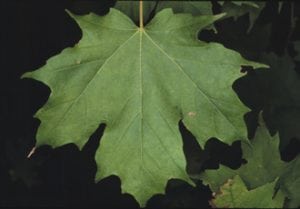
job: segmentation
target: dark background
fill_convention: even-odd
[[[0,0],[0,26],[1,30],[0,39],[0,126],[0,207],[17,206],[66,206],[108,208],[139,208],[137,203],[131,195],[120,193],[120,180],[114,176],[95,183],[94,178],[96,167],[94,157],[104,126],[100,126],[81,152],[72,143],[56,149],[46,146],[40,147],[30,159],[25,158],[35,143],[35,135],[40,121],[33,118],[34,113],[46,102],[50,92],[49,88],[38,82],[27,79],[20,80],[20,76],[24,73],[41,67],[49,57],[59,53],[62,49],[72,46],[81,39],[81,31],[72,19],[65,13],[66,8],[77,14],[85,14],[91,11],[101,15],[105,14],[115,2],[110,0],[88,1],[66,0],[19,0]],[[278,13],[278,3],[269,1],[249,34],[247,30],[249,23],[249,15],[243,15],[235,21],[231,18],[219,22],[216,26],[220,34],[215,34],[210,31],[202,31],[199,36],[202,40],[222,42],[226,47],[237,50],[248,59],[259,61],[261,53],[268,52],[273,52],[280,56],[287,52],[292,56],[296,55],[291,43],[300,38],[299,20],[294,27],[291,23],[291,2],[284,3],[282,10]],[[239,141],[230,146],[222,143],[216,139],[210,139],[203,151],[196,143],[192,135],[185,129],[183,125],[179,124],[185,144],[184,148],[188,162],[188,171],[192,173],[198,172],[206,168],[217,168],[219,162],[232,168],[238,168],[243,162]],[[199,181],[195,188],[179,180],[170,180],[166,189],[166,195],[155,195],[147,204],[147,208],[190,208],[209,207],[208,201],[211,197],[211,191]],[[239,96],[246,105],[251,108],[251,112],[245,117],[249,130],[249,137],[253,136],[255,130],[258,112],[264,107],[260,99],[262,95],[255,82],[250,86],[245,87],[251,79],[244,79],[237,82],[234,86]],[[289,162],[299,153],[300,145],[298,138],[293,138],[288,144],[281,149],[282,159]],[[295,16],[300,16],[300,5],[296,0],[293,7]],[[268,34],[260,29],[266,25],[270,25]],[[256,72],[250,69],[242,69],[248,72],[249,76]],[[219,12],[220,8],[214,3],[214,12]],[[274,128],[273,132],[278,131]]]

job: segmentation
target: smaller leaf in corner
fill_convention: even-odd
[[[282,208],[284,200],[284,195],[279,191],[274,197],[274,188],[276,181],[269,183],[252,190],[248,190],[243,181],[237,174],[233,179],[230,179],[221,187],[219,193],[215,194],[214,199],[212,199],[210,203],[213,207],[222,208]]]
[[[220,166],[220,168],[216,170],[207,170],[200,175],[200,179],[202,179],[205,184],[209,185],[213,192],[217,191],[220,186],[225,183],[227,179],[232,178],[236,175],[239,175],[243,180],[249,189],[253,189],[273,181],[280,176],[282,172],[286,165],[281,159],[278,147],[279,145],[279,140],[278,135],[271,137],[261,118],[260,121],[260,125],[257,129],[254,139],[249,143],[242,142],[243,159],[247,160],[247,163],[236,170],[231,169],[225,166]]]
[[[288,167],[287,167],[282,175],[279,180],[280,189],[288,198],[287,207],[292,208],[296,208],[300,206],[300,155],[294,159],[294,160],[289,163]]]

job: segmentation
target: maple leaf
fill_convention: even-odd
[[[300,121],[300,78],[299,74],[295,69],[295,64],[292,58],[286,53],[280,57],[273,53],[268,54],[264,54],[261,59],[270,66],[270,71],[261,74],[261,78],[265,84],[264,88],[267,96],[264,99],[265,102],[264,107],[264,114],[268,127],[272,130],[278,130],[280,138],[280,147],[281,149],[287,146],[291,139],[294,138],[300,139],[300,133],[299,129]]]
[[[289,164],[285,169],[279,180],[279,186],[282,192],[288,197],[288,201],[287,206],[290,208],[296,208],[300,206],[300,155],[298,155],[294,160],[289,163]]]
[[[233,17],[235,21],[237,18],[246,14],[249,14],[249,25],[248,32],[251,30],[256,20],[259,16],[266,3],[265,2],[251,1],[220,1],[222,2],[218,2],[222,5],[222,12],[225,12],[227,17]]]
[[[276,178],[280,176],[286,165],[282,160],[278,149],[279,143],[279,139],[278,135],[271,137],[261,118],[260,125],[257,129],[254,139],[252,139],[251,144],[242,142],[243,159],[247,160],[247,163],[241,166],[239,169],[235,170],[229,168],[221,165],[219,169],[215,170],[207,170],[199,176],[207,184],[208,184],[213,191],[217,191],[221,185],[225,183],[228,179],[233,177],[238,174],[243,180],[249,189],[253,189],[275,180]]]
[[[125,14],[129,17],[136,23],[138,23],[139,19],[139,1],[138,1],[119,0],[118,0],[115,5],[114,8],[119,10]],[[143,19],[147,21],[151,13],[155,10],[157,2],[155,1],[144,1],[143,4]]]
[[[209,1],[181,1],[183,0],[177,1],[168,1],[162,0],[164,1],[159,1],[156,10],[156,12],[158,12],[165,8],[172,8],[175,14],[176,13],[189,13],[193,15],[211,15],[213,14],[212,9],[212,3]]]
[[[273,197],[274,193],[274,188],[276,181],[269,183],[252,190],[248,190],[244,183],[242,179],[237,175],[233,179],[229,179],[225,184],[221,186],[220,191],[215,195],[213,200],[210,202],[213,207],[222,208],[282,208],[284,200],[284,196],[280,191],[276,194],[275,198]]]
[[[269,53],[267,54],[263,53],[258,57],[260,57],[259,61],[267,64],[270,66],[270,70],[260,70],[252,71],[251,73],[239,80],[239,87],[238,91],[241,96],[242,101],[250,107],[256,112],[263,111],[263,115],[266,122],[267,126],[273,136],[278,130],[280,141],[280,150],[284,150],[289,144],[291,139],[300,140],[300,134],[299,128],[300,124],[300,77],[294,60],[285,52],[281,57],[273,53]]]
[[[177,1],[171,0],[173,1],[160,0],[162,1],[144,1],[144,9],[143,15],[145,20],[148,20],[149,17],[152,12],[157,13],[162,10],[166,8],[172,8],[174,13],[189,13],[193,15],[212,15],[212,3],[209,1],[202,1],[198,2],[194,1],[183,1],[181,0]],[[137,1],[118,0],[115,5],[115,8],[121,11],[131,18],[134,22],[138,22],[139,20],[139,2]]]
[[[199,178],[202,179],[205,184],[209,185],[212,191],[216,192],[230,179],[237,175],[240,177],[248,189],[255,189],[263,186],[279,178],[279,180],[276,187],[286,196],[291,200],[287,203],[292,207],[297,207],[300,205],[299,198],[299,192],[300,173],[298,172],[300,168],[300,156],[291,162],[287,163],[281,160],[279,149],[279,139],[278,135],[271,137],[262,120],[262,116],[260,116],[260,126],[256,132],[255,138],[251,142],[251,144],[246,143],[242,143],[243,158],[247,160],[247,163],[243,165],[238,169],[234,170],[222,165],[216,170],[207,170],[200,174]]]
[[[203,146],[208,138],[216,137],[229,144],[238,139],[246,140],[246,128],[242,117],[248,110],[240,101],[232,88],[232,83],[241,76],[240,69],[242,65],[250,65],[254,67],[265,67],[265,65],[245,60],[239,54],[216,43],[207,43],[197,40],[197,32],[223,16],[194,16],[187,14],[174,14],[171,9],[166,9],[158,13],[152,21],[144,28],[139,28],[126,16],[118,10],[111,9],[108,15],[102,17],[92,14],[81,16],[71,15],[79,25],[83,32],[83,37],[78,44],[49,59],[46,65],[38,70],[26,73],[23,77],[32,78],[40,81],[51,87],[51,94],[46,104],[34,115],[42,121],[37,133],[37,146],[47,144],[56,147],[69,143],[74,143],[81,149],[100,123],[105,123],[106,127],[95,157],[98,167],[96,175],[97,181],[111,175],[120,176],[122,192],[132,194],[142,206],[154,193],[163,193],[166,182],[172,178],[179,178],[192,183],[185,171],[186,164],[182,148],[182,141],[177,122],[182,120],[185,125],[197,138],[199,144]]]

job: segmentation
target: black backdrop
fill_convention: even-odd
[[[38,82],[27,79],[20,80],[20,76],[24,73],[38,68],[45,64],[46,60],[66,47],[72,46],[80,40],[81,34],[80,30],[75,23],[65,12],[66,8],[78,14],[84,14],[91,11],[104,15],[115,2],[109,0],[89,1],[63,0],[35,0],[0,0],[0,28],[1,32],[0,41],[0,66],[1,70],[0,79],[0,201],[0,207],[13,206],[92,206],[100,208],[138,208],[138,205],[132,196],[120,192],[120,180],[116,177],[110,177],[94,184],[94,178],[96,167],[93,157],[104,127],[100,126],[81,152],[72,143],[56,149],[46,146],[39,148],[31,159],[26,159],[27,155],[35,143],[35,134],[40,122],[33,118],[34,113],[46,102],[50,91],[46,86]],[[179,123],[185,145],[184,149],[189,163],[188,170],[195,172],[205,168],[216,168],[221,163],[236,169],[244,162],[241,158],[240,142],[236,142],[231,146],[225,145],[215,139],[211,139],[205,148],[205,152],[195,144],[193,136]],[[211,197],[211,191],[200,182],[194,188],[181,181],[173,180],[168,183],[166,195],[155,195],[148,203],[147,208],[190,208],[209,207],[208,201]],[[276,3],[268,3],[257,23],[268,22],[272,24],[272,34],[269,47],[261,50],[273,51],[280,55],[283,51],[285,40],[288,36],[292,40],[300,36],[298,25],[292,36],[288,35],[290,26],[289,19],[289,6],[284,6],[280,16],[276,12]],[[199,34],[201,38],[208,41],[214,40],[224,43],[227,47],[239,50],[240,46],[233,43],[231,35],[240,36],[245,36],[248,23],[248,16],[244,15],[235,23],[232,18],[218,25],[219,29],[224,32],[222,38],[208,31]],[[299,152],[300,148],[298,141],[293,141],[282,153],[283,159],[290,160]],[[255,54],[242,54],[248,58],[255,59]],[[254,116],[249,113],[248,120],[252,121]],[[298,3],[295,8],[298,13],[300,8]],[[254,128],[249,125],[249,132]],[[227,26],[231,32],[226,32]],[[253,51],[261,49],[248,49]]]

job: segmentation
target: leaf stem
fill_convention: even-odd
[[[140,29],[143,29],[144,25],[143,24],[143,0],[140,0],[139,3],[139,19]]]

